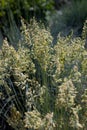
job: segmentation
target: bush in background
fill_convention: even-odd
[[[51,29],[52,34],[56,39],[56,37],[60,31],[61,32],[63,33],[61,34],[65,36],[69,34],[72,29],[73,29],[75,37],[76,36],[81,36],[82,29],[84,22],[87,17],[87,9],[86,4],[87,6],[87,1],[85,0],[74,0],[68,5],[67,5],[59,10],[60,11],[56,11],[53,15],[50,16],[52,17],[48,17],[48,22]]]
[[[54,4],[53,0],[48,1],[44,0],[31,0],[33,1],[27,0],[22,1],[24,0],[16,0],[16,3],[15,0],[1,0],[0,3],[0,16],[1,18],[6,16],[7,13],[10,9],[14,15],[15,16],[17,17],[16,19],[21,16],[28,20],[32,17],[35,16],[41,18],[43,18],[44,17],[47,10],[51,11],[51,9],[52,11],[54,7],[53,6],[53,2]]]

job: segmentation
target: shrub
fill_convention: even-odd
[[[2,49],[0,51],[0,115],[10,126],[16,130],[24,130],[28,129],[37,130],[49,130],[47,129],[53,130],[60,129],[58,130],[67,129],[77,130],[80,129],[86,129],[87,127],[86,113],[87,113],[86,105],[87,97],[87,92],[86,88],[87,84],[86,82],[87,78],[87,64],[86,60],[87,56],[87,51],[84,46],[85,45],[86,25],[85,23],[84,25],[82,38],[76,37],[78,38],[72,38],[72,35],[65,37],[59,36],[58,41],[54,47],[52,45],[52,37],[49,30],[46,29],[41,23],[37,23],[35,20],[31,21],[31,24],[26,25],[23,19],[22,22],[22,27],[21,38],[17,50],[13,46],[9,45],[8,41],[5,39],[3,43]],[[83,103],[85,105],[85,109],[84,107]]]
[[[0,17],[2,17],[6,15],[7,13],[7,11],[11,10],[13,12],[14,16],[15,16],[15,15],[19,17],[21,16],[25,18],[26,19],[28,19],[33,16],[37,15],[37,17],[41,17],[42,14],[44,16],[47,10],[52,11],[53,9],[53,0],[48,1],[44,0],[40,1],[41,0],[32,0],[34,1],[26,0],[22,1],[24,0],[16,0],[16,3],[15,0],[8,0],[4,1],[6,0],[1,0],[0,3]],[[41,16],[38,16],[39,15]]]

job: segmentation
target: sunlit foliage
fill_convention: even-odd
[[[18,48],[16,49],[8,43],[7,39],[4,40],[2,48],[0,51],[0,114],[5,121],[13,128],[16,130],[24,130],[28,129],[33,130],[63,130],[63,129],[67,130],[69,129],[74,130],[74,129],[78,130],[87,128],[87,70],[87,51],[85,47],[86,38],[85,36],[87,35],[86,30],[87,27],[85,22],[83,30],[82,37],[73,38],[72,35],[65,37],[58,36],[57,42],[55,46],[52,45],[52,37],[49,30],[44,27],[41,23],[37,23],[34,19],[29,24],[25,24],[25,20],[22,20],[21,37],[20,42],[19,40]]]

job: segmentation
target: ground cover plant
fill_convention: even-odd
[[[15,130],[73,130],[87,130],[87,51],[85,47],[87,35],[87,20],[84,24],[83,32],[82,33],[82,37],[73,38],[72,34],[66,37],[62,37],[59,35],[56,45],[52,45],[52,37],[49,30],[45,28],[43,24],[39,23],[38,24],[35,20],[31,20],[30,24],[25,23],[22,19],[21,38],[18,45],[16,49],[10,45],[6,38],[4,41],[3,45],[0,51],[0,118],[6,122]]]

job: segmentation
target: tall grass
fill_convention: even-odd
[[[16,49],[8,43],[7,39],[4,40],[2,48],[0,51],[0,115],[10,126],[16,130],[62,130],[78,130],[87,128],[87,88],[86,90],[87,84],[86,82],[87,78],[87,51],[84,46],[85,45],[86,31],[86,21],[84,25],[82,37],[72,38],[72,35],[65,37],[59,37],[57,43],[53,48],[52,41],[52,37],[49,30],[44,27],[41,23],[37,23],[35,20],[31,20],[31,24],[25,24],[25,20],[22,20],[22,27],[21,38],[18,45],[18,48]]]

